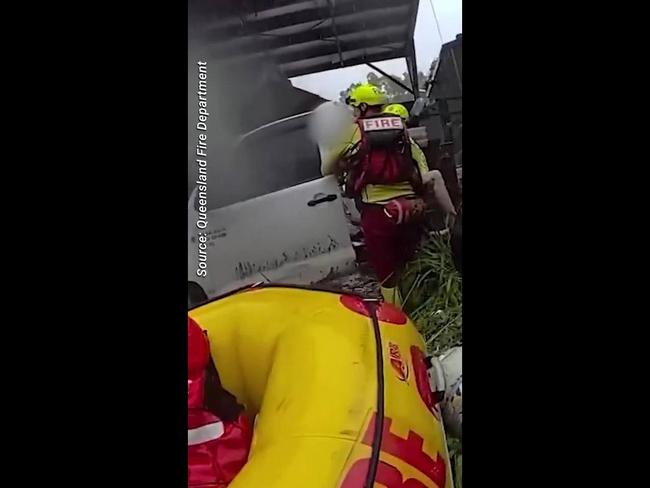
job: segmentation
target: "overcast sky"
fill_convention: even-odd
[[[366,64],[352,67],[339,69],[292,78],[293,85],[317,94],[327,99],[338,99],[340,91],[346,89],[354,82],[365,81],[366,74],[371,70]],[[418,70],[427,74],[431,63],[440,51],[441,43],[431,5],[431,0],[420,0],[414,37]],[[462,0],[433,0],[441,30],[444,42],[452,41],[458,33],[462,33]],[[400,76],[407,70],[404,58],[376,63],[383,71]]]

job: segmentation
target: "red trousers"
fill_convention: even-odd
[[[369,263],[375,271],[382,286],[393,287],[396,283],[396,278],[409,260],[413,257],[421,236],[421,226],[413,223],[394,224],[385,213],[382,205],[372,204],[361,204],[361,225],[364,235]]]

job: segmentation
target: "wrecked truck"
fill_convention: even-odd
[[[188,281],[197,283],[209,298],[255,282],[311,284],[332,275],[350,273],[356,266],[354,212],[354,206],[343,201],[335,178],[321,176],[319,148],[308,136],[308,114],[326,100],[292,86],[290,79],[297,76],[364,64],[376,70],[374,63],[390,59],[405,59],[410,77],[413,100],[404,104],[410,108],[420,91],[413,36],[419,1],[415,0],[394,0],[389,6],[377,0],[350,0],[333,3],[325,0],[268,2],[249,6],[235,2],[220,5],[204,0],[189,0],[188,120],[196,121],[201,107],[211,113],[206,128],[205,169],[197,167],[194,143],[188,146]],[[207,108],[197,105],[198,61],[206,66],[205,93]],[[199,171],[204,171],[208,182],[203,195],[199,199]],[[188,127],[188,140],[197,141],[197,129],[190,123]]]

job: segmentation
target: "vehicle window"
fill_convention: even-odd
[[[291,120],[262,130],[245,138],[234,153],[232,163],[229,167],[227,178],[222,178],[217,183],[218,191],[214,208],[218,208],[297,185],[320,177],[320,155],[317,146],[310,138],[304,121]]]

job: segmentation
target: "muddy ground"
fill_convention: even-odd
[[[329,277],[317,283],[318,286],[339,291],[343,291],[353,293],[370,298],[379,298],[380,294],[380,289],[379,284],[373,272],[365,265],[360,265],[354,273],[342,276]]]

